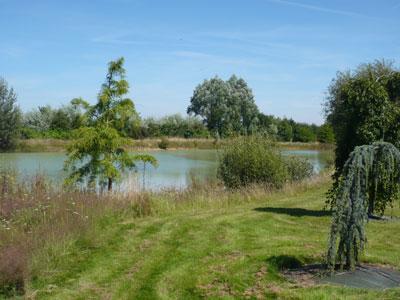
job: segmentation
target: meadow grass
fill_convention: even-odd
[[[244,299],[378,299],[395,299],[400,297],[400,288],[382,291],[354,289],[327,285],[313,285],[290,282],[280,274],[280,270],[304,264],[324,262],[330,223],[330,212],[322,210],[326,192],[330,185],[329,176],[325,175],[306,182],[288,185],[279,191],[270,191],[257,187],[228,192],[219,186],[196,186],[184,191],[166,191],[154,194],[129,195],[123,201],[118,199],[118,205],[105,205],[110,209],[99,209],[90,215],[92,222],[62,239],[54,239],[33,251],[29,264],[30,276],[25,279],[25,297],[40,299]],[[400,270],[400,238],[399,234],[400,222],[371,221],[367,227],[369,240],[363,262],[387,264]],[[396,208],[388,213],[399,216],[400,210]]]

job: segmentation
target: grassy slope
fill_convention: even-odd
[[[53,257],[49,254],[50,268],[39,271],[41,275],[30,283],[27,294],[38,298],[71,299],[109,298],[118,299],[162,299],[231,298],[260,297],[304,299],[373,299],[380,298],[394,299],[400,297],[400,289],[381,292],[360,290],[328,286],[303,287],[284,280],[277,270],[280,264],[320,262],[325,250],[330,219],[329,215],[321,210],[328,185],[324,184],[296,194],[271,196],[263,200],[221,208],[179,211],[165,217],[145,217],[141,219],[108,216],[96,228],[96,237],[83,238],[65,247],[63,257]],[[386,223],[374,221],[368,225],[369,242],[365,261],[391,264],[400,270],[400,238],[398,234],[400,222]]]

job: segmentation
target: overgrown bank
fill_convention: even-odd
[[[346,297],[356,299],[396,298],[400,296],[400,290],[371,291],[293,283],[287,281],[280,274],[280,270],[299,266],[306,263],[323,262],[326,250],[327,236],[331,219],[330,213],[323,210],[325,194],[330,184],[329,176],[325,175],[305,182],[287,185],[279,192],[270,191],[260,188],[243,189],[229,192],[218,186],[206,186],[195,183],[189,190],[165,192],[161,194],[136,194],[123,198],[107,197],[99,201],[91,195],[59,194],[46,190],[40,180],[34,184],[38,189],[33,196],[20,194],[23,201],[15,203],[16,207],[10,207],[11,203],[2,202],[2,213],[8,207],[10,221],[0,228],[3,269],[4,262],[17,261],[22,255],[15,250],[19,238],[20,243],[32,247],[25,252],[26,260],[19,262],[20,274],[25,292],[28,297],[60,299],[81,298],[155,299],[172,298],[223,298],[303,298],[326,299]],[[391,265],[400,270],[398,222],[375,222],[368,224],[370,240],[363,261]],[[400,217],[400,210],[396,208],[391,213]],[[13,240],[5,238],[12,236]]]
[[[129,149],[136,150],[161,149],[160,144],[162,141],[166,141],[166,149],[215,149],[226,143],[224,140],[217,141],[211,138],[200,138],[190,139],[171,137],[173,138],[156,138],[136,140],[129,140],[132,142],[126,147]],[[70,140],[54,139],[30,139],[26,140],[20,140],[14,152],[65,152],[67,145],[71,142]],[[278,146],[283,149],[292,150],[333,150],[335,146],[331,144],[317,143],[287,142],[277,142]]]

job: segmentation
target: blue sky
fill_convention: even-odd
[[[382,58],[391,59],[400,62],[400,0],[361,1],[269,0],[181,0],[155,1],[151,0],[41,1],[0,0],[0,76],[5,78],[16,90],[23,111],[45,104],[56,106],[68,103],[70,99],[80,96],[93,102],[105,77],[107,62],[123,55],[126,60],[127,77],[131,86],[131,95],[141,116],[161,116],[172,113],[185,113],[195,86],[205,79],[217,75],[225,79],[233,73],[244,78],[252,89],[258,106],[264,113],[290,117],[298,121],[323,123],[322,104],[326,88],[338,70],[353,68],[360,63]]]

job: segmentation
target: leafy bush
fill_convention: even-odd
[[[22,127],[20,131],[20,135],[22,139],[27,139],[40,138],[42,137],[40,132],[34,129],[27,127]]]
[[[252,184],[261,184],[266,186],[281,187],[288,177],[288,172],[284,162],[284,159],[280,153],[269,140],[261,136],[254,136],[250,137],[243,137],[234,139],[225,147],[220,158],[218,170],[218,176],[228,188],[236,188]]]
[[[253,184],[260,184],[269,187],[280,188],[286,182],[291,182],[303,180],[313,175],[313,166],[307,159],[296,157],[284,157],[271,141],[260,135],[246,137],[240,137],[230,141],[224,148],[220,157],[218,169],[218,176],[228,188],[237,188]]]
[[[169,140],[166,138],[164,136],[158,144],[159,148],[165,150],[169,147]]]
[[[303,180],[312,176],[314,172],[313,170],[313,166],[308,159],[294,156],[290,156],[285,159],[285,164],[288,172],[289,180],[293,182],[295,181],[299,181]]]
[[[72,136],[72,131],[70,130],[60,130],[56,129],[52,130],[40,131],[28,127],[24,127],[21,129],[21,133],[20,135],[22,139],[33,139],[37,138],[48,139],[70,139]]]

